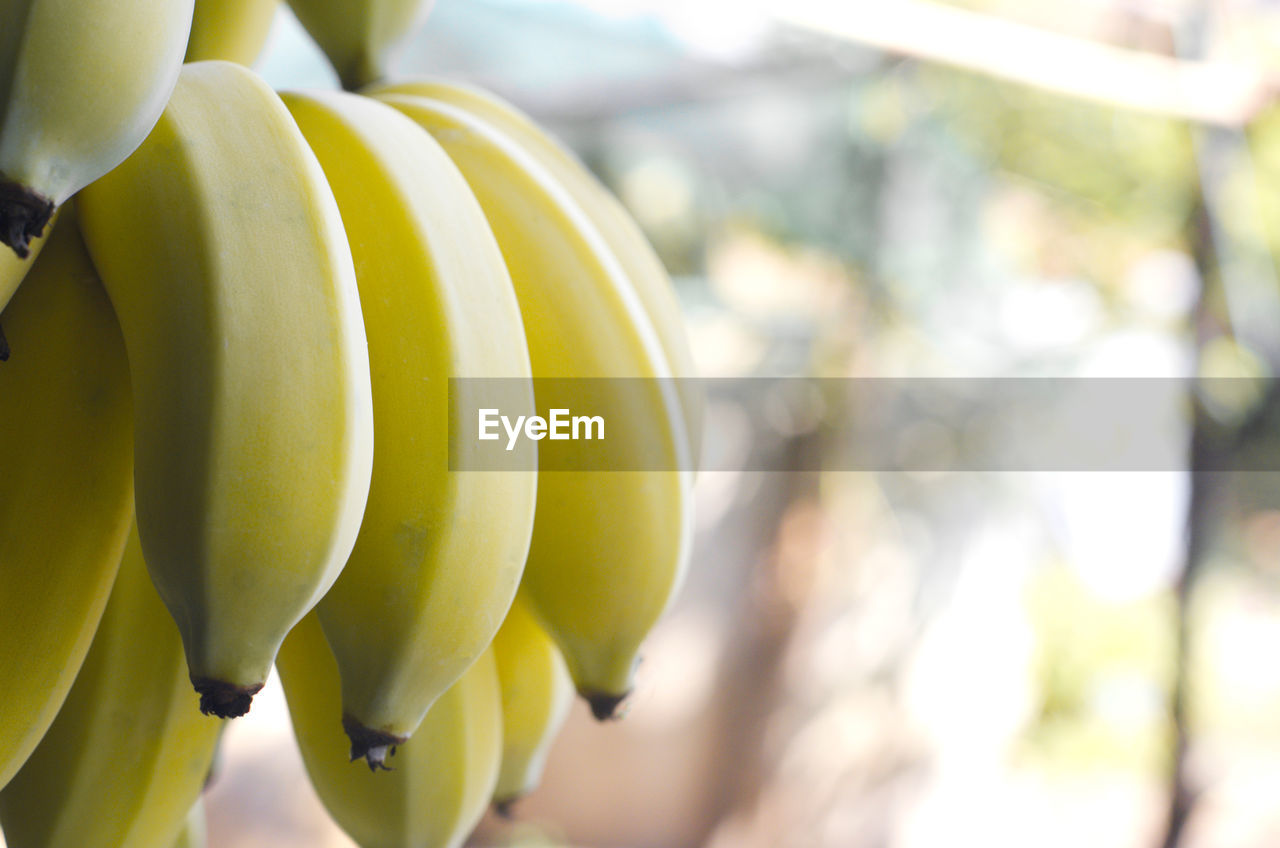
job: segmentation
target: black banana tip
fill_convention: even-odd
[[[344,714],[342,721],[344,730],[351,741],[350,758],[352,762],[364,758],[371,771],[392,770],[385,761],[388,756],[394,756],[398,745],[405,744],[407,737],[369,728],[349,714]]]
[[[253,696],[264,687],[261,683],[249,686],[242,686],[205,678],[193,678],[192,682],[195,689],[200,696],[200,709],[203,714],[225,719],[243,716],[249,711]]]
[[[618,709],[630,695],[630,691],[620,694],[586,691],[582,691],[581,695],[588,703],[595,719],[599,721],[614,720],[620,719],[624,713]]]
[[[26,259],[30,254],[30,241],[41,236],[53,214],[55,206],[52,201],[31,189],[16,182],[0,179],[0,241],[12,248],[19,258]]]

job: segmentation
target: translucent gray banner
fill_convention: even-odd
[[[1247,379],[1012,378],[974,379],[862,379],[746,378],[683,380],[613,379],[533,379],[534,413],[529,407],[529,380],[459,379],[450,380],[451,470],[519,470],[536,461],[543,471],[647,471],[691,467],[692,461],[671,440],[661,422],[664,409],[700,408],[702,431],[699,470],[802,471],[1167,471],[1187,468],[1193,396],[1227,423],[1243,409],[1261,404],[1277,384]],[[1214,452],[1207,460],[1219,470],[1280,470],[1280,423],[1274,449]]]

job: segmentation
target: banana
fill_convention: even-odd
[[[280,0],[195,0],[193,19],[185,56],[185,62],[223,59],[251,67],[257,59],[266,43]]]
[[[499,812],[506,814],[514,802],[533,791],[540,781],[551,745],[568,716],[574,695],[573,684],[563,658],[553,641],[539,625],[522,598],[518,597],[492,644],[499,678],[503,713],[503,749],[501,766],[493,798]]]
[[[524,321],[535,378],[612,378],[577,383],[582,408],[605,407],[615,411],[605,443],[612,458],[649,457],[654,469],[690,469],[689,445],[670,369],[651,323],[617,260],[583,212],[553,174],[497,128],[452,105],[422,97],[386,93],[378,96],[430,130],[461,170],[486,213],[511,272]],[[599,718],[611,716],[632,687],[633,670],[642,641],[663,612],[684,576],[690,540],[692,472],[685,470],[549,471],[540,463],[534,533],[522,586],[537,616],[562,649],[576,685]]]
[[[133,513],[132,434],[129,375],[124,345],[115,316],[85,252],[74,216],[63,213],[26,282],[3,314],[16,354],[0,367],[0,463],[6,494],[0,500],[0,689],[0,788],[7,783],[35,747],[57,713],[86,654],[115,577]]]
[[[181,638],[148,576],[136,532],[131,532],[114,586],[89,653],[56,719],[30,758],[0,794],[0,823],[11,848],[170,848],[181,831],[189,810],[199,797],[214,753],[221,725],[202,717],[190,702]]]
[[[479,473],[449,472],[450,439],[468,428],[451,406],[449,378],[522,378],[527,384],[519,413],[534,414],[529,355],[514,290],[493,233],[463,177],[430,135],[395,109],[373,100],[340,91],[282,95],[325,171],[338,202],[353,252],[369,348],[377,444],[370,493],[357,542],[340,577],[318,606],[318,616],[336,656],[343,685],[344,723],[352,742],[351,758],[365,757],[372,769],[381,766],[388,747],[404,743],[432,704],[486,648],[503,619],[520,582],[533,525],[537,473],[531,456],[528,470]]]
[[[497,675],[492,652],[486,651],[428,712],[411,741],[400,750],[393,770],[379,774],[347,763],[344,738],[340,730],[341,692],[337,666],[315,614],[307,616],[287,637],[276,660],[297,740],[307,772],[322,802],[342,829],[363,848],[458,848],[482,816],[495,785],[501,757],[502,717]]]
[[[392,93],[428,97],[454,105],[478,119],[489,122],[519,144],[523,150],[546,168],[584,211],[619,262],[652,323],[677,383],[694,469],[699,461],[705,400],[696,381],[697,374],[678,299],[669,275],[642,230],[620,202],[569,149],[544,131],[532,119],[496,95],[481,88],[448,80],[431,78],[369,87],[364,94]]]
[[[189,811],[181,831],[173,844],[173,848],[206,848],[207,842],[207,824],[203,800],[198,798]]]
[[[434,4],[434,0],[287,0],[298,20],[328,57],[344,88],[352,91],[386,77],[388,59],[394,50],[425,18]]]
[[[54,209],[79,189],[112,170],[141,143],[159,117],[178,76],[191,24],[193,0],[6,0],[0,32],[0,240],[25,258],[30,240],[41,235]]]
[[[191,677],[205,711],[225,718],[244,714],[265,680],[282,638],[332,584],[355,542],[372,466],[372,411],[367,350],[352,261],[335,201],[313,154],[278,96],[253,72],[230,62],[212,61],[185,65],[170,102],[149,138],[125,163],[81,192],[78,203],[86,241],[122,324],[135,395],[135,471],[138,532],[149,570],[182,635]]]
[[[9,251],[0,251],[0,315],[2,313],[20,284],[34,264],[36,258],[46,242],[48,232],[54,227],[58,213],[56,209],[44,233],[29,243],[26,257],[20,257]],[[8,342],[0,325],[0,362],[6,361],[10,353]]]

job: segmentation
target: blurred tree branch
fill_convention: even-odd
[[[1168,779],[1168,810],[1160,848],[1177,848],[1198,794],[1188,775],[1187,762],[1190,734],[1188,723],[1190,636],[1190,611],[1194,585],[1204,562],[1212,527],[1212,505],[1221,477],[1210,469],[1220,467],[1222,448],[1204,406],[1193,397],[1192,435],[1189,453],[1190,495],[1186,520],[1186,544],[1183,565],[1176,582],[1175,645],[1176,656],[1173,685],[1169,695],[1169,712],[1173,724],[1174,736]],[[1198,194],[1189,225],[1189,240],[1193,258],[1203,284],[1193,315],[1197,331],[1196,350],[1202,350],[1206,338],[1207,288],[1216,277],[1211,222],[1202,192]]]
[[[706,845],[720,825],[736,816],[750,817],[767,785],[777,752],[767,750],[760,742],[787,699],[782,667],[809,587],[805,584],[799,597],[788,597],[781,585],[788,580],[783,572],[796,570],[798,553],[804,565],[817,554],[805,544],[799,552],[794,550],[796,537],[810,542],[818,535],[810,520],[817,509],[819,475],[810,471],[781,474],[778,485],[765,490],[751,505],[755,526],[772,530],[750,570],[744,575],[748,590],[741,596],[733,620],[738,624],[718,676],[714,749],[719,778],[711,781],[705,818],[690,845]],[[781,445],[765,449],[776,451],[784,467],[799,468],[824,448],[817,433],[787,438]]]

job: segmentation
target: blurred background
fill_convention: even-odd
[[[698,478],[696,551],[682,598],[650,640],[626,720],[599,726],[579,704],[553,752],[543,786],[507,820],[486,819],[473,844],[610,848],[937,848],[950,845],[1259,848],[1280,843],[1280,475],[1221,469],[1280,453],[1271,377],[1280,363],[1280,106],[1280,4],[1271,0],[784,0],[441,0],[396,64],[397,77],[434,73],[483,85],[512,101],[572,147],[637,216],[677,282],[701,374],[712,377],[1216,377],[1219,390],[1189,397],[1176,431],[1187,461],[1160,472],[948,472],[946,459],[960,449],[947,429],[924,420],[902,430],[894,451],[937,459],[904,471],[751,471],[756,468],[819,467],[842,451],[838,435],[788,406],[767,431],[742,429],[732,403],[712,402],[707,433],[723,469]],[[230,730],[208,808],[212,847],[349,846],[310,793],[275,683]],[[283,7],[258,68],[278,89],[337,85],[318,51]]]

